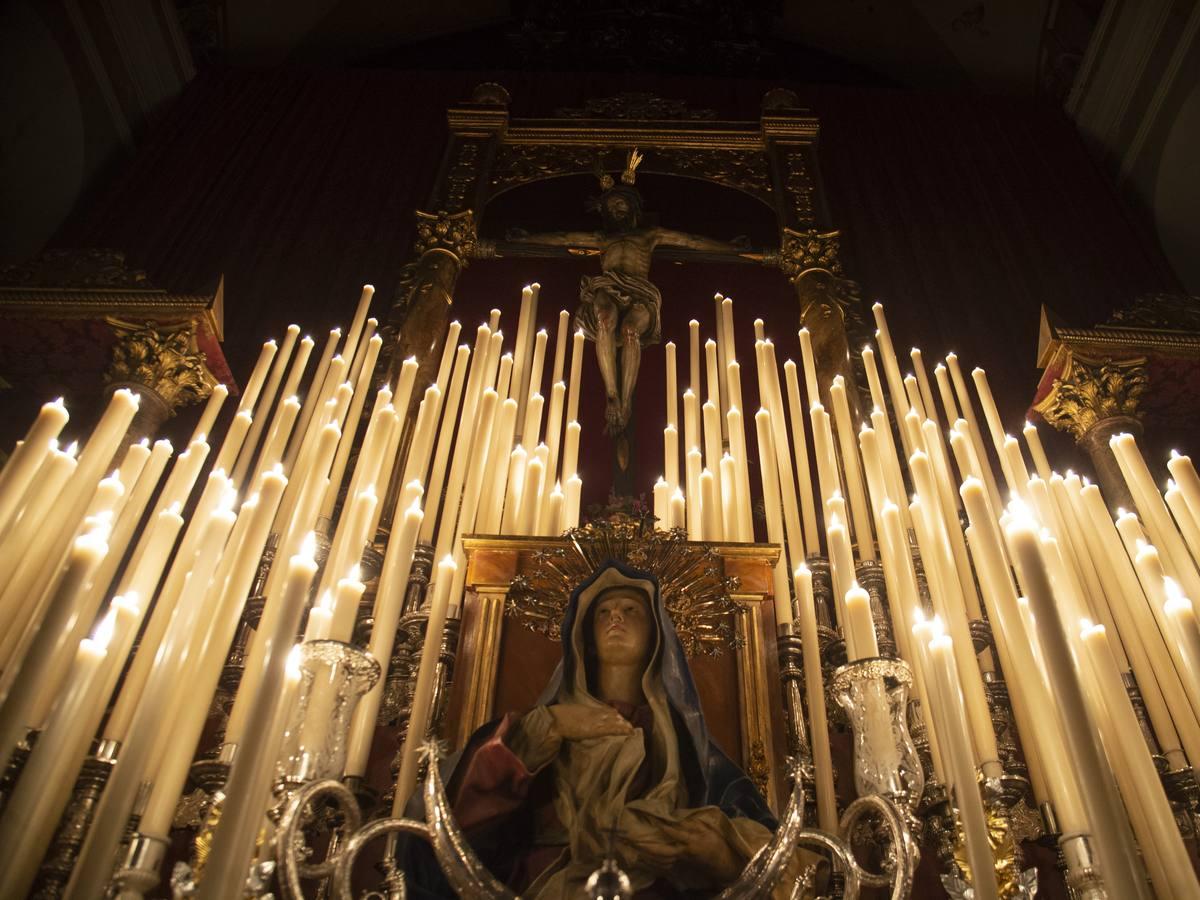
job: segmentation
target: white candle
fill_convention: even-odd
[[[793,622],[793,616],[785,566],[784,533],[778,478],[770,417],[770,411],[761,408],[755,416],[756,433],[758,442],[763,501],[769,542],[780,544],[780,557],[772,567],[774,609],[777,626]]]
[[[508,481],[509,465],[517,406],[516,401],[510,398],[501,403],[488,454],[490,477],[487,482],[486,499],[480,510],[478,520],[478,531],[487,534],[496,534],[500,532],[505,493]]]
[[[700,478],[702,467],[702,455],[698,448],[693,447],[686,454],[685,463],[687,493],[687,525],[688,539],[695,541],[703,540],[703,511]]]
[[[449,388],[443,402],[442,422],[431,470],[427,481],[426,517],[422,526],[421,542],[428,543],[432,541],[440,507],[446,472],[453,437],[458,417],[458,407],[461,396],[470,350],[466,345],[461,345],[457,351]]]
[[[684,427],[684,444],[685,452],[700,446],[701,438],[700,408],[696,393],[689,388],[683,395]]]
[[[1036,426],[1027,420],[1022,432],[1037,472],[1043,480],[1049,481],[1052,471],[1050,466]]]
[[[294,429],[293,437],[285,455],[285,470],[291,472],[314,415],[324,401],[323,395],[327,395],[326,382],[333,356],[341,336],[341,328],[335,328],[330,331],[317,363],[313,376],[306,391],[303,391],[303,401],[300,417]]]
[[[263,344],[259,357],[242,393],[238,408],[239,413],[244,411],[249,412],[253,410],[272,362],[279,347],[273,338]]]
[[[975,898],[999,898],[988,835],[987,824],[975,779],[975,770],[970,747],[970,741],[962,695],[959,689],[953,643],[947,635],[938,635],[928,642],[925,651],[936,687],[935,694],[935,715],[939,720],[939,732],[949,759],[954,785],[955,799],[965,835],[966,853],[972,876],[972,886]]]
[[[509,535],[518,533],[525,476],[527,453],[523,446],[519,445],[510,453],[506,492],[500,530],[502,534]]]
[[[524,411],[524,404],[527,397],[526,385],[528,380],[529,348],[534,325],[535,309],[534,293],[531,285],[527,285],[522,290],[517,332],[514,349],[514,362],[511,379],[509,397],[518,402],[519,413]]]
[[[1006,538],[1014,562],[1018,568],[1035,625],[1037,641],[1049,680],[1058,699],[1055,707],[1063,724],[1067,747],[1082,784],[1088,786],[1083,796],[1099,859],[1105,860],[1105,883],[1114,896],[1148,898],[1143,871],[1136,858],[1131,834],[1108,767],[1096,742],[1094,727],[1088,716],[1084,692],[1057,602],[1049,581],[1035,525],[1028,518],[1014,517],[1006,527]]]
[[[676,488],[670,497],[669,528],[685,528],[686,516],[685,498],[682,489]]]
[[[666,342],[665,347],[666,391],[666,418],[668,427],[678,427],[678,402],[676,346],[673,342]]]
[[[349,737],[346,772],[347,776],[361,776],[365,774],[394,644],[397,626],[401,614],[416,541],[423,513],[417,498],[404,511],[399,527],[393,529],[389,537],[377,591],[368,651],[381,667],[381,677],[371,691],[362,697],[355,712]]]
[[[535,454],[528,464],[526,470],[524,488],[522,495],[520,512],[516,526],[516,533],[520,535],[531,535],[535,533],[539,500],[543,487],[545,471],[543,461]]]
[[[734,495],[737,489],[737,481],[736,468],[733,458],[729,453],[725,453],[720,462],[720,490],[721,526],[723,539],[729,541],[738,540],[738,514],[737,503]]]
[[[526,389],[527,399],[532,400],[533,396],[541,393],[542,378],[544,363],[545,352],[548,339],[548,335],[545,329],[540,329],[535,336],[533,344],[533,354],[529,370],[529,376]],[[525,421],[522,417],[522,426]]]
[[[567,529],[579,527],[580,515],[582,480],[578,475],[573,475],[568,479],[564,499],[564,526]]]
[[[657,525],[658,530],[664,530],[669,528],[668,519],[669,512],[668,507],[669,502],[668,483],[660,476],[654,484],[652,493],[653,499],[653,512]]]
[[[689,334],[689,379],[688,390],[698,396],[701,390],[701,350],[699,336],[699,322],[693,319],[688,322]]]
[[[731,408],[726,415],[731,451],[734,461],[737,483],[734,495],[736,506],[736,517],[738,525],[737,540],[747,542],[754,542],[753,521],[750,508],[751,498],[747,450],[743,420],[740,408]]]
[[[673,425],[668,425],[664,430],[664,478],[668,486],[668,495],[673,494],[674,490],[679,487],[679,458],[678,429]]]
[[[1200,524],[1200,477],[1198,477],[1190,457],[1182,455],[1172,449],[1167,465],[1168,469],[1181,492],[1188,509],[1195,520]]]
[[[527,446],[536,447],[540,440],[541,421],[544,403],[544,399],[541,394],[535,392],[530,395],[528,399],[521,442]]]
[[[817,376],[814,351],[813,350],[810,331],[806,327],[800,329],[798,333],[802,356],[802,362],[804,371],[807,395],[810,406],[821,401]]]
[[[14,450],[0,472],[0,535],[20,508],[19,504],[33,477],[52,448],[52,441],[56,440],[69,419],[63,400],[60,398],[42,406],[37,417],[23,439]]]
[[[567,421],[572,422],[578,420],[579,399],[584,345],[584,335],[581,330],[577,330],[573,338],[570,380],[568,388]]]
[[[365,284],[362,289],[359,301],[348,332],[346,337],[345,348],[348,365],[353,363],[353,358],[361,344],[361,339],[375,288],[369,284]]]
[[[560,381],[552,385],[550,406],[546,421],[546,442],[549,452],[549,460],[547,466],[548,475],[552,478],[557,478],[559,470],[560,452],[562,440],[562,416],[565,402],[566,384]]]
[[[713,474],[706,468],[700,473],[700,491],[703,517],[702,530],[703,539],[709,541],[718,541],[722,539],[721,524],[721,512]]]
[[[856,435],[850,416],[844,380],[840,375],[835,377],[829,391],[834,409],[836,429],[849,496],[853,533],[858,545],[860,557],[864,560],[875,560],[876,556],[873,537],[864,490],[861,468],[855,443]]]
[[[451,600],[451,589],[457,574],[458,567],[453,557],[447,556],[438,563],[433,596],[428,606],[428,621],[414,690],[410,717],[394,794],[393,815],[401,815],[416,785],[419,754],[428,730],[435,684],[434,680],[447,613]]]
[[[1114,772],[1130,815],[1132,826],[1149,868],[1152,883],[1159,895],[1175,898],[1200,898],[1200,888],[1159,776],[1146,744],[1109,646],[1104,625],[1081,627],[1081,642],[1088,660],[1098,700],[1107,713],[1103,721],[1105,746],[1112,758]]]
[[[720,401],[717,405],[722,417],[728,408],[728,399],[727,370],[726,365],[728,361],[726,346],[728,342],[725,331],[725,321],[722,310],[723,296],[719,293],[714,295],[714,322],[716,330],[716,348],[717,352],[716,367],[718,378],[718,394]]]
[[[844,605],[844,631],[846,638],[848,656],[851,661],[879,656],[877,637],[875,633],[869,594],[855,581],[843,597]]]
[[[581,424],[575,420],[570,420],[567,425],[563,449],[562,477],[568,482],[578,473],[578,456],[581,431]]]
[[[784,362],[785,379],[788,397],[788,410],[791,423],[792,438],[797,474],[797,488],[799,495],[802,518],[805,556],[811,556],[819,553],[819,535],[816,519],[816,510],[812,490],[812,477],[809,463],[807,442],[805,434],[803,409],[800,398],[797,368],[792,359]]]
[[[127,652],[136,628],[137,608],[116,597],[112,611],[102,619],[94,638],[79,641],[65,690],[25,764],[0,823],[0,836],[5,842],[6,851],[0,863],[0,881],[12,896],[24,896],[30,890],[69,798],[79,769],[106,705],[106,689],[112,690],[106,674],[123,663],[122,651]]]
[[[715,404],[710,400],[702,406],[702,414],[704,445],[704,466],[710,474],[714,483],[714,498],[718,501],[722,494],[719,469],[723,448],[721,437],[720,414]],[[725,536],[721,533],[713,537],[707,537],[708,540],[723,540]],[[720,523],[721,518],[718,510],[717,522]]]
[[[235,482],[240,483],[244,480],[258,447],[258,443],[266,424],[286,367],[292,355],[300,329],[298,325],[293,324],[288,327],[282,346],[275,355],[268,377],[259,397],[253,405],[244,407],[251,412],[253,419],[251,429],[239,452],[231,473]]]
[[[571,315],[566,309],[559,312],[558,327],[556,334],[556,342],[552,370],[551,384],[556,384],[563,380],[565,365],[566,345],[569,329]]]

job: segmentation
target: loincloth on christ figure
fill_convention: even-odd
[[[598,328],[595,300],[596,294],[602,292],[611,299],[621,319],[631,308],[640,307],[648,313],[649,325],[640,337],[640,345],[644,347],[659,343],[661,339],[661,295],[657,287],[644,277],[613,271],[594,276],[582,276],[580,284],[580,306],[577,316],[577,323],[587,339],[594,341]]]

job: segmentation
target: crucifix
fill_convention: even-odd
[[[629,425],[642,348],[661,342],[661,293],[648,277],[655,248],[665,246],[712,253],[750,256],[748,243],[743,238],[728,242],[659,227],[641,227],[642,197],[635,185],[637,167],[644,157],[635,149],[631,150],[619,183],[608,173],[598,175],[602,193],[588,205],[601,216],[602,226],[598,231],[576,231],[529,234],[517,228],[507,232],[506,241],[534,245],[564,247],[575,254],[600,256],[601,274],[582,277],[580,287],[580,305],[574,319],[587,338],[595,342],[597,361],[606,392],[605,432],[616,439],[617,493],[627,492],[629,461]]]

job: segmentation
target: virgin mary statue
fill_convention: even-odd
[[[526,900],[580,897],[587,878],[606,858],[615,860],[630,878],[637,899],[710,897],[733,881],[777,826],[764,800],[749,778],[710,740],[685,655],[653,576],[609,561],[571,595],[562,624],[562,660],[535,706],[522,714],[511,713],[478,729],[453,766],[447,789],[459,824],[476,853],[492,872]],[[453,897],[433,865],[410,857],[406,866],[413,896]]]

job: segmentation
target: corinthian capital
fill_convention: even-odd
[[[815,230],[799,231],[789,228],[784,228],[781,235],[781,243],[776,264],[790,278],[794,280],[807,270],[814,269],[826,270],[836,275],[842,275],[842,267],[839,259],[840,239],[840,231],[822,232]]]
[[[1034,407],[1048,423],[1060,430],[1070,432],[1077,442],[1084,440],[1097,424],[1110,419],[1139,419],[1138,404],[1149,384],[1145,358],[1114,360],[1110,358],[1094,359],[1072,354],[1067,359],[1062,373],[1054,382],[1047,396]]]
[[[414,243],[414,249],[418,257],[432,250],[441,250],[449,253],[465,265],[468,258],[474,253],[476,244],[476,230],[473,212],[469,210],[453,213],[442,211],[431,213],[418,210],[415,214],[416,218],[416,237]]]
[[[210,394],[216,380],[207,367],[204,353],[197,348],[195,320],[181,324],[131,323],[109,319],[118,337],[105,379],[110,386],[129,386],[156,394],[171,416],[181,406],[203,400]]]

